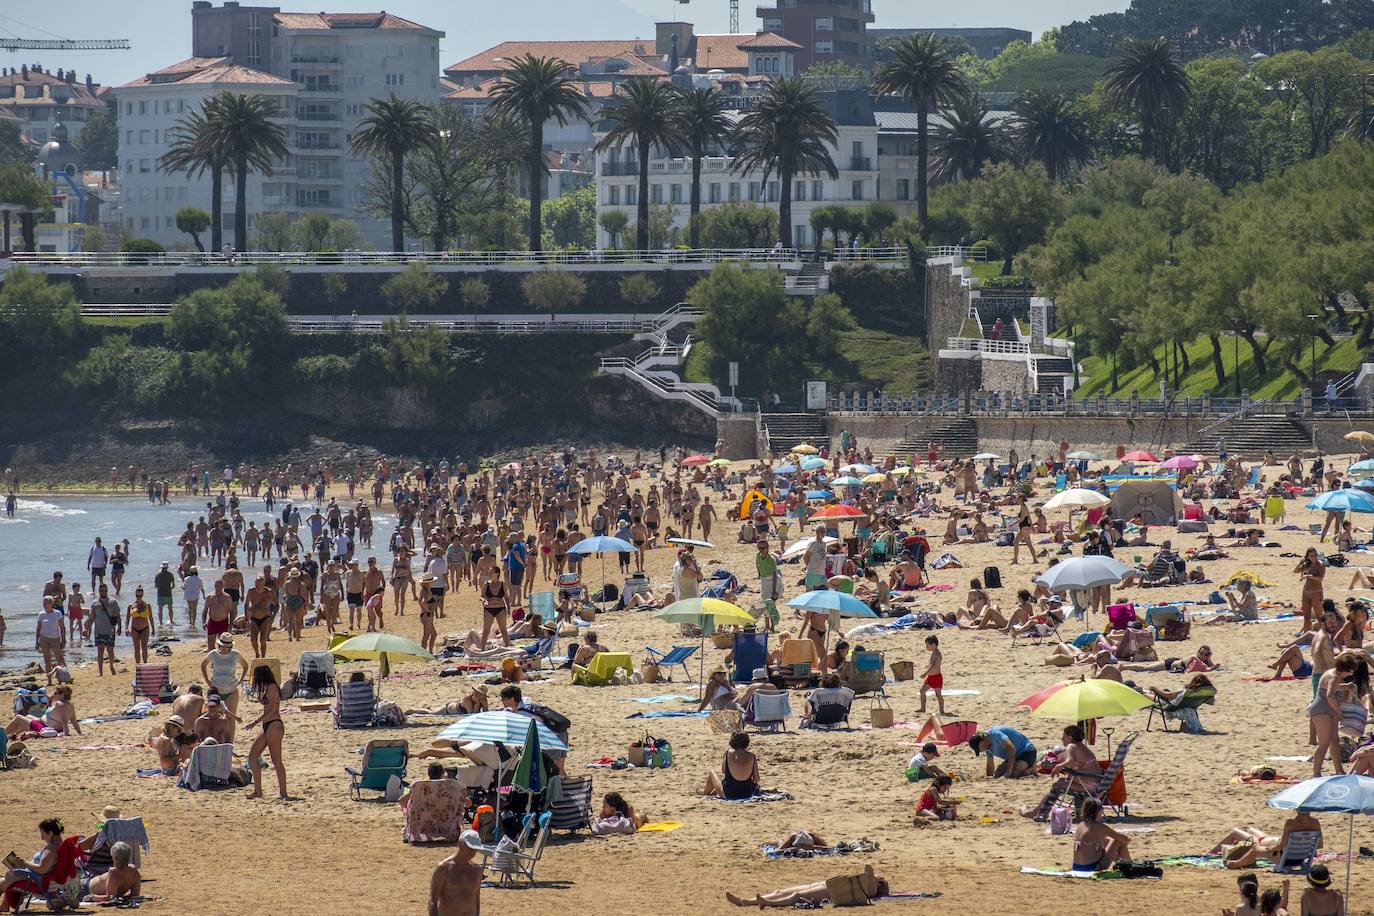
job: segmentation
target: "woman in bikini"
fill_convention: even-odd
[[[407,592],[415,590],[410,560],[410,551],[403,546],[397,552],[391,564],[390,581],[393,591],[394,614],[398,616],[404,616]]]
[[[288,635],[288,641],[298,641],[302,638],[301,633],[308,595],[302,577],[301,570],[293,568],[289,573],[282,588],[284,609],[283,618]]]
[[[1083,803],[1080,823],[1075,834],[1072,871],[1093,873],[1109,869],[1118,862],[1129,859],[1129,838],[1101,822],[1102,803],[1092,797]]]
[[[504,580],[499,576],[494,576],[482,584],[480,595],[483,606],[483,622],[482,645],[486,645],[493,624],[495,624],[501,636],[503,645],[509,648],[512,644],[507,623],[510,603]]]
[[[552,527],[548,523],[541,525],[538,537],[541,573],[543,580],[548,581],[552,579],[553,562],[552,557],[554,537]]]
[[[422,629],[421,645],[433,654],[435,650],[435,643],[437,639],[437,631],[434,624],[434,619],[438,604],[438,596],[433,593],[432,584],[436,581],[436,577],[430,573],[424,573],[420,578],[421,596],[419,600],[420,611],[419,616]]]
[[[736,801],[758,796],[760,789],[760,779],[757,756],[748,751],[750,740],[746,733],[736,731],[729,739],[730,750],[725,753],[720,773],[709,772],[703,794],[707,796]]]
[[[255,657],[259,658],[266,657],[273,613],[274,603],[271,599],[275,593],[264,576],[256,579],[255,586],[245,595],[245,614],[247,618],[249,634]]]
[[[282,743],[284,735],[284,724],[281,718],[281,699],[280,690],[269,665],[260,665],[254,670],[252,683],[262,702],[262,712],[258,718],[247,724],[247,729],[260,724],[263,732],[255,738],[248,754],[254,781],[254,790],[248,798],[263,798],[261,756],[265,749],[269,752],[278,783],[279,797],[283,800],[287,800],[286,771],[283,760]]]
[[[1019,565],[1019,552],[1023,544],[1030,550],[1033,563],[1039,562],[1039,557],[1032,538],[1034,525],[1025,497],[1021,495],[1018,506],[1017,530],[1013,540],[1013,559],[1010,565]]]
[[[1316,549],[1309,547],[1295,569],[1301,580],[1302,588],[1300,600],[1304,631],[1311,629],[1312,622],[1321,612],[1323,597],[1323,580],[1326,569]]]
[[[565,571],[569,546],[569,541],[567,531],[559,527],[553,541],[553,553],[555,574],[560,575]]]
[[[343,594],[342,574],[336,561],[330,560],[321,576],[320,586],[321,604],[323,614],[329,635],[333,635],[339,614],[339,609]]]
[[[111,587],[117,597],[119,594],[128,558],[121,545],[116,544],[111,559]]]
[[[150,639],[155,633],[155,625],[151,613],[152,607],[143,599],[144,591],[140,586],[135,593],[135,600],[128,605],[125,627],[132,637],[135,663],[148,664],[148,648]]]
[[[975,578],[970,581],[970,587],[966,596],[965,605],[956,612],[956,618],[961,625],[965,623],[973,624],[977,621],[984,610],[990,602],[989,596],[983,588],[980,580]]]

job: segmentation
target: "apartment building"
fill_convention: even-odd
[[[868,25],[875,21],[871,0],[773,0],[757,6],[757,14],[761,20],[761,32],[777,34],[797,45],[795,65],[800,73],[816,63],[840,61],[865,69],[872,67]]]
[[[105,107],[105,101],[98,96],[102,89],[87,73],[83,81],[77,78],[76,71],[46,70],[39,64],[0,68],[0,117],[13,117],[17,122],[23,138],[40,145],[50,140],[53,126],[59,122],[65,125],[71,139],[79,144],[80,134],[90,116]]]
[[[209,204],[209,178],[162,175],[155,162],[169,144],[166,132],[191,105],[222,90],[262,92],[278,103],[292,154],[271,176],[251,175],[248,213],[283,212],[293,215],[315,212],[354,219],[366,240],[381,250],[390,247],[389,224],[359,212],[364,187],[372,173],[372,162],[349,153],[351,141],[370,101],[393,94],[437,105],[441,96],[438,45],[443,33],[389,13],[294,13],[271,7],[241,5],[230,0],[217,7],[205,0],[192,4],[192,58],[115,90],[121,106],[121,164],[135,163],[137,171],[125,175],[124,224],[141,235],[146,230],[160,241],[177,241],[175,230],[165,229],[177,209],[186,204],[179,189],[169,203],[164,192],[179,182],[198,207]]]

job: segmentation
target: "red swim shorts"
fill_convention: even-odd
[[[942,689],[943,683],[943,678],[942,674],[935,674],[925,677],[924,682],[925,685],[933,689]]]
[[[205,628],[207,635],[212,636],[228,632],[229,628],[229,618],[217,621],[215,620],[207,620]]]

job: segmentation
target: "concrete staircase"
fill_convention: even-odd
[[[1065,390],[1064,380],[1073,378],[1073,363],[1071,359],[1058,357],[1035,357],[1035,363],[1036,369],[1037,391],[1042,394],[1062,395]]]
[[[1301,424],[1289,416],[1260,415],[1234,419],[1194,438],[1187,446],[1188,450],[1209,455],[1215,454],[1218,440],[1224,438],[1228,453],[1257,459],[1270,449],[1282,460],[1292,454],[1309,452],[1312,447],[1311,433]]]
[[[936,418],[932,419],[925,427],[913,427],[899,446],[899,454],[905,456],[912,454],[921,456],[923,461],[929,445],[933,442],[938,447],[943,447],[946,458],[968,458],[980,452],[977,423],[969,418]]]
[[[766,432],[770,450],[775,455],[785,454],[798,445],[809,444],[819,448],[829,442],[829,436],[822,416],[815,413],[802,412],[800,413],[764,413],[760,415],[760,420]]]

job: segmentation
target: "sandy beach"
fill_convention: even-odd
[[[1196,867],[1166,866],[1164,880],[1088,881],[1019,874],[1020,866],[1067,868],[1073,842],[1013,813],[1016,806],[1038,802],[1050,780],[990,781],[966,746],[951,751],[941,762],[972,777],[956,783],[953,794],[964,798],[958,822],[912,826],[912,811],[922,785],[908,784],[902,769],[916,749],[914,729],[868,729],[868,702],[856,701],[849,731],[798,731],[754,736],[763,785],[793,794],[791,802],[728,804],[698,795],[707,770],[719,768],[726,742],[701,719],[626,719],[638,710],[687,708],[687,703],[640,704],[632,698],[694,692],[680,682],[595,688],[571,686],[563,670],[525,686],[525,695],[573,720],[568,775],[594,774],[594,806],[612,789],[654,820],[681,821],[678,831],[599,839],[558,837],[543,854],[535,889],[483,889],[483,906],[492,913],[573,912],[687,914],[734,912],[722,892],[753,893],[874,867],[897,891],[939,893],[932,899],[880,901],[881,911],[1110,914],[1213,913],[1236,904],[1235,873]],[[249,800],[246,789],[189,793],[166,778],[135,778],[134,769],[156,765],[152,749],[139,746],[162,717],[85,726],[83,736],[32,741],[37,767],[1,774],[0,842],[26,856],[39,845],[35,824],[42,817],[60,816],[70,832],[87,834],[105,804],[145,817],[153,847],[143,867],[152,912],[190,914],[424,912],[431,869],[449,850],[405,845],[397,805],[350,799],[344,766],[357,765],[357,750],[371,738],[403,738],[421,750],[449,720],[414,718],[403,728],[336,730],[327,712],[304,712],[287,700],[285,751],[291,801]],[[1140,731],[1126,765],[1130,815],[1112,825],[1129,830],[1136,858],[1201,854],[1234,825],[1251,824],[1275,834],[1285,818],[1264,804],[1277,788],[1231,784],[1234,775],[1273,756],[1307,756],[1307,682],[1254,683],[1299,628],[1299,620],[1193,627],[1190,641],[1158,644],[1159,655],[1187,657],[1205,642],[1221,665],[1216,704],[1200,710],[1207,735],[1145,731],[1146,711],[1104,724],[1121,736]],[[951,716],[1019,728],[1043,751],[1057,743],[1062,723],[1029,717],[1015,702],[1066,675],[1043,663],[1049,649],[1000,634],[940,630],[946,689],[979,691],[946,700]],[[1258,589],[1269,617],[1292,609],[1301,588],[1292,557],[1316,542],[1306,526],[1321,519],[1298,499],[1288,502],[1289,532],[1266,525],[1265,538],[1280,547],[1229,549],[1230,557],[1201,564],[1211,584],[1120,591],[1119,601],[1202,600],[1237,570],[1250,570],[1275,585]],[[955,588],[921,593],[916,609],[946,612],[959,606],[970,578],[999,565],[1004,585],[992,595],[1005,609],[1043,563],[1011,566],[1011,549],[982,544],[950,547],[965,568],[932,571],[932,580]],[[381,694],[404,707],[435,705],[461,698],[463,679],[437,677],[439,665],[397,664]],[[595,626],[606,646],[642,659],[646,644],[667,649],[679,634],[644,611],[604,613]],[[835,841],[869,837],[880,849],[851,857],[769,860],[759,847],[801,828]],[[738,600],[745,609],[760,608],[751,546],[735,543],[735,525],[720,519],[703,569],[729,568],[751,589]],[[99,677],[87,666],[75,669],[75,706],[82,717],[116,713],[130,702],[129,677]],[[668,770],[588,770],[588,761],[619,755],[646,732],[672,741],[675,764]],[[924,663],[923,630],[859,638],[892,661]],[[178,684],[198,682],[204,637],[179,629],[171,665]],[[477,593],[468,586],[449,598],[440,636],[481,625]],[[899,725],[918,722],[919,680],[886,686]],[[296,645],[274,632],[272,652],[291,668],[301,649],[322,649],[327,639],[321,626]],[[1354,863],[1352,914],[1371,912],[1368,860]],[[388,593],[386,628],[419,639],[415,608],[394,618]],[[675,553],[661,548],[648,555],[653,583],[667,583]],[[1329,852],[1345,849],[1346,819],[1322,817]],[[1329,570],[1325,596],[1344,601],[1350,568]],[[1200,543],[1202,536],[1151,528],[1151,543],[1170,537],[1179,551]],[[1140,684],[1179,688],[1184,675],[1133,674]],[[1355,846],[1374,846],[1374,821],[1355,820]],[[788,598],[801,592],[801,566],[784,565]],[[1282,774],[1307,777],[1311,763],[1274,762]],[[387,531],[378,531],[373,552],[385,567]],[[588,583],[600,583],[599,559],[583,564]],[[1148,548],[1118,548],[1118,559],[1153,555]],[[926,522],[936,554],[943,519]],[[724,657],[707,642],[707,671]],[[235,750],[245,753],[252,734],[241,728]],[[352,663],[340,670],[374,670],[374,663]],[[410,778],[423,778],[423,762],[411,763]],[[1345,862],[1328,864],[1343,884]],[[1083,625],[1071,621],[1062,632],[1075,636]],[[121,662],[130,658],[127,640],[120,639]],[[1262,887],[1278,886],[1275,876],[1261,875]],[[803,707],[803,694],[793,693],[794,714]],[[1035,503],[1050,493],[1040,480]],[[797,628],[785,608],[783,629]]]

